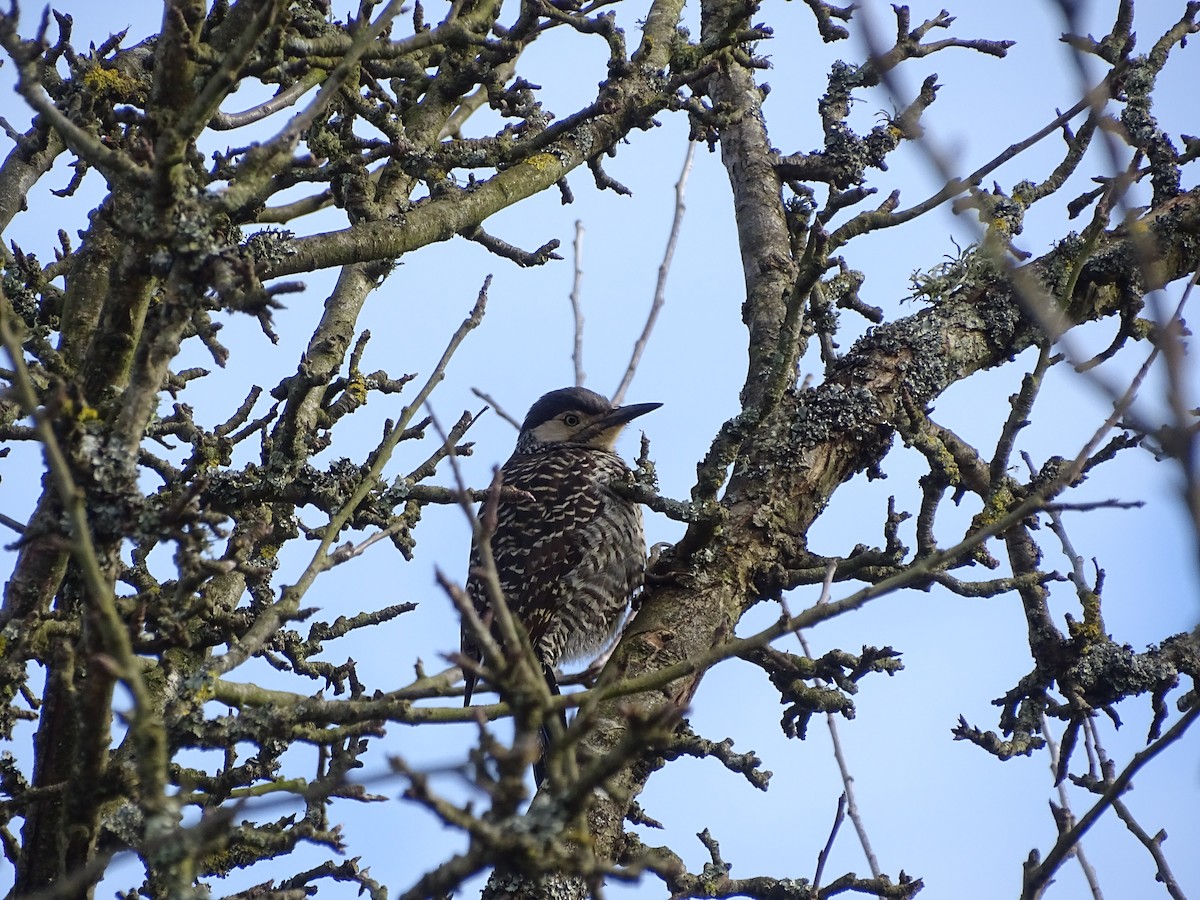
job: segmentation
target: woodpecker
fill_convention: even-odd
[[[631,470],[613,448],[622,430],[632,420],[662,406],[656,402],[615,407],[600,394],[578,386],[548,392],[532,405],[520,429],[514,453],[501,468],[503,484],[524,494],[504,494],[498,500],[491,548],[505,601],[516,619],[523,625],[553,693],[559,692],[553,668],[560,663],[597,655],[611,644],[625,618],[632,596],[642,584],[646,559],[641,507],[612,490],[611,484],[626,480]],[[467,592],[484,622],[491,619],[486,589],[479,568],[479,548],[473,542]],[[480,652],[465,625],[462,632],[462,653],[469,659],[481,660]],[[477,676],[467,671],[464,706],[470,704]]]

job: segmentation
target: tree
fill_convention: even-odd
[[[398,891],[404,898],[441,897],[491,869],[486,896],[582,896],[605,882],[657,877],[672,896],[818,897],[845,891],[909,898],[923,885],[898,867],[823,878],[828,846],[815,878],[731,877],[714,834],[700,835],[711,862],[690,873],[681,847],[648,847],[628,825],[655,824],[638,800],[651,777],[689,757],[711,757],[758,788],[770,779],[756,755],[700,733],[687,719],[702,679],[734,658],[753,665],[785,705],[783,732],[803,738],[815,714],[852,717],[856,692],[904,667],[892,645],[813,654],[794,637],[886,598],[935,591],[1019,603],[1028,643],[999,649],[1026,672],[1006,690],[995,723],[960,721],[952,736],[1000,759],[1045,754],[1054,766],[1056,835],[1011,878],[1023,897],[1040,897],[1099,817],[1120,818],[1172,896],[1183,896],[1159,836],[1148,834],[1123,799],[1133,776],[1159,765],[1200,714],[1196,634],[1163,632],[1139,650],[1105,627],[1104,572],[1071,543],[1076,521],[1149,498],[1089,496],[1086,480],[1151,454],[1174,487],[1192,558],[1180,563],[1193,624],[1200,481],[1182,309],[1200,262],[1200,194],[1182,180],[1200,145],[1158,124],[1159,77],[1196,29],[1197,4],[1135,43],[1133,2],[1119,3],[1102,39],[1089,37],[1074,5],[1061,4],[1084,89],[1038,131],[964,175],[922,127],[939,100],[936,75],[908,91],[904,74],[933,53],[1004,63],[1011,41],[959,36],[946,12],[917,24],[898,6],[889,39],[847,7],[809,0],[810,25],[793,9],[767,11],[780,38],[752,4],[703,0],[695,35],[678,0],[611,12],[603,2],[456,3],[433,25],[422,5],[364,3],[343,23],[323,0],[167,1],[158,34],[131,45],[123,31],[83,53],[64,14],[20,24],[15,6],[0,19],[0,36],[32,120],[0,166],[0,219],[7,232],[0,331],[9,359],[1,432],[17,459],[43,461],[41,491],[29,510],[4,521],[19,534],[3,602],[2,732],[20,748],[1,762],[3,849],[14,868],[13,895],[90,895],[121,852],[138,858],[143,896],[196,896],[217,877],[249,868],[262,883],[244,896],[296,896],[331,878],[387,895],[340,828],[348,806],[381,798],[355,771],[378,758],[389,728],[469,723],[446,771],[415,764],[402,740],[390,762],[405,794],[464,840]],[[659,493],[647,445],[626,492],[681,528],[652,554],[640,607],[593,686],[554,698],[519,651],[486,653],[486,676],[510,702],[460,710],[457,666],[391,684],[371,684],[339,647],[361,640],[385,654],[389,633],[415,611],[377,586],[329,620],[316,592],[391,543],[390,567],[414,560],[427,523],[505,489],[460,475],[477,413],[442,424],[430,405],[476,329],[485,330],[488,282],[432,367],[418,376],[368,367],[377,344],[361,324],[400,276],[392,270],[458,235],[518,267],[556,260],[557,240],[528,252],[483,229],[486,220],[556,189],[567,204],[586,164],[599,191],[628,193],[601,161],[643,141],[659,119],[681,120],[727,169],[745,292],[713,301],[740,308],[748,347],[738,410],[713,433],[685,500]],[[763,50],[813,28],[824,42],[866,41],[857,62],[830,62],[818,102],[820,149],[776,152],[767,133]],[[855,255],[950,204],[979,222],[977,238],[946,261],[928,247],[903,304],[893,284],[885,306],[868,303]],[[252,319],[272,343],[301,337],[281,298],[305,290],[293,277],[336,273],[321,313],[278,385],[255,382],[253,343],[224,345],[218,331]],[[544,42],[605,51],[598,89],[568,115],[551,116],[523,66]],[[861,511],[845,544],[820,554],[811,538],[838,495],[908,458],[922,461],[877,522]],[[1033,421],[1063,414],[1042,398],[1043,385],[1065,381],[1111,392],[1111,415],[1084,434],[1064,429],[1045,455],[1026,448]],[[98,179],[105,185],[77,240],[62,228],[50,263],[43,235],[7,230],[26,204],[68,205]],[[934,404],[997,368],[1022,374],[1008,405],[976,403],[962,422],[944,420]],[[888,163],[910,153],[941,169],[939,189],[920,202],[874,196]],[[563,707],[577,712],[549,754],[550,782],[528,803],[527,771],[539,727]],[[1110,761],[1104,749],[1119,711],[1150,716],[1145,748]],[[1025,222],[1048,208],[1082,222],[1030,252],[1019,244]],[[205,391],[197,348],[221,368],[242,366],[244,395]],[[340,456],[370,399],[388,416],[371,449]],[[460,299],[437,295],[389,325],[443,345],[427,307]],[[460,573],[444,565],[434,602],[465,614]],[[884,94],[898,106],[866,127],[853,102]],[[58,201],[38,192],[62,159],[75,168]],[[1111,322],[1108,349],[1088,353],[1089,324]],[[1048,135],[1061,141],[1050,166],[1025,162]],[[688,346],[673,363],[699,378],[704,350]],[[1147,375],[1161,385],[1161,411],[1137,399]],[[804,107],[772,98],[783,129]],[[516,353],[487,363],[494,373],[523,362]],[[1015,159],[1018,180],[986,183]],[[981,418],[994,429],[988,446],[972,436]],[[238,88],[257,99],[233,113]],[[302,844],[328,851],[309,866]]]

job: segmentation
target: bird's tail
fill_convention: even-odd
[[[478,679],[475,672],[464,667],[464,707],[469,707]],[[464,636],[462,643],[461,652],[464,657],[479,662],[483,654]]]
[[[541,750],[538,758],[534,764],[534,776],[536,786],[540,788],[546,777],[546,757],[550,746],[551,734],[550,729],[544,724],[539,731]],[[543,664],[543,670],[546,681],[552,696],[557,696],[561,693],[553,666]],[[563,731],[567,726],[566,711],[564,709],[557,712]]]

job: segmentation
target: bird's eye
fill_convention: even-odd
[[[563,416],[562,420],[565,425],[572,428],[576,427],[582,422],[579,416],[572,413],[569,413]]]

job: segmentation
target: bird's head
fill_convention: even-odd
[[[517,452],[527,452],[542,446],[567,445],[580,446],[611,451],[622,429],[633,419],[660,407],[661,403],[646,403],[615,407],[602,395],[582,387],[571,387],[548,392],[532,405],[522,425],[517,444]]]

